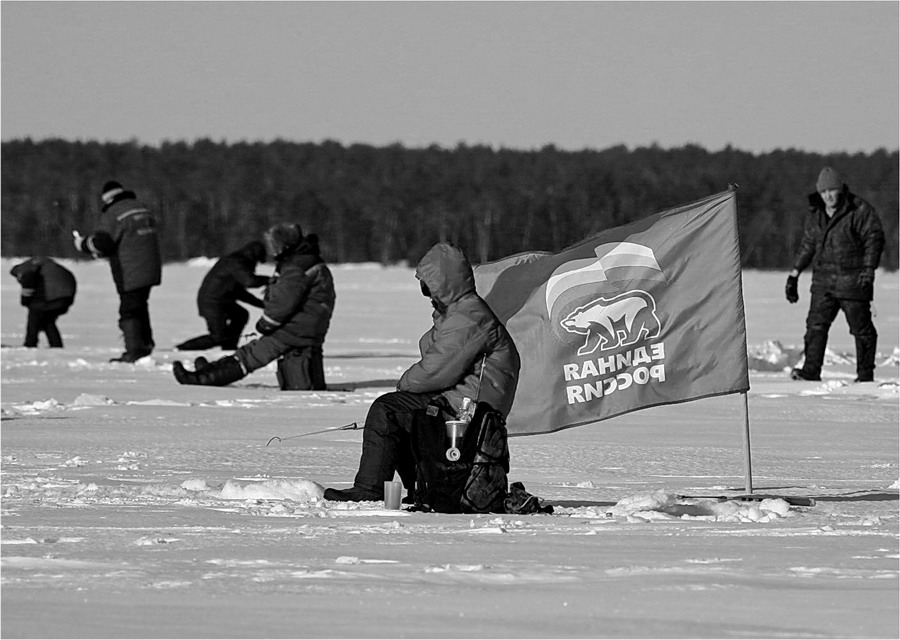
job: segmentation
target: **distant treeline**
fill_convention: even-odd
[[[219,256],[259,237],[274,222],[300,222],[305,233],[318,233],[326,261],[337,262],[415,262],[434,242],[448,240],[460,245],[475,263],[525,251],[561,249],[593,233],[725,190],[730,183],[736,183],[742,262],[747,268],[788,269],[801,234],[803,216],[819,170],[829,164],[843,173],[852,190],[870,202],[880,214],[888,239],[881,266],[898,269],[898,151],[824,155],[784,149],[758,155],[729,147],[713,153],[695,145],[674,148],[617,146],[602,150],[563,151],[551,146],[529,151],[477,146],[406,148],[400,145],[378,147],[360,144],[273,142],[227,144],[207,141],[165,143],[158,147],[136,144],[21,139],[2,143],[2,254],[74,257],[70,230],[92,231],[99,213],[98,191],[104,182],[113,178],[133,190],[157,215],[161,228],[165,261],[180,261],[197,256]]]

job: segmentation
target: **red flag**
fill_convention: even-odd
[[[690,204],[660,212],[639,221],[598,234],[556,254],[542,253],[520,254],[474,268],[477,290],[507,327],[518,347],[522,362],[516,398],[507,421],[510,435],[546,433],[599,421],[644,408],[749,390],[746,337],[734,190],[730,190]]]

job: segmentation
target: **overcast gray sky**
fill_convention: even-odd
[[[566,149],[698,144],[714,152],[728,144],[755,153],[790,147],[813,152],[892,150],[898,149],[900,26],[897,2],[149,2],[24,2],[2,1],[2,139],[55,137],[109,141],[136,139],[147,144],[207,137],[217,141],[286,139],[296,141],[453,146],[460,142],[525,149],[551,144]]]

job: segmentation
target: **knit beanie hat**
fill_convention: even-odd
[[[837,190],[841,190],[844,185],[843,179],[838,172],[830,167],[824,167],[821,171],[818,177],[816,185],[816,190],[820,192],[833,189]]]
[[[112,203],[118,195],[125,191],[121,184],[115,181],[107,181],[104,185],[101,191],[101,199],[107,205]]]

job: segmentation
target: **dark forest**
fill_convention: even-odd
[[[713,153],[694,145],[675,148],[617,146],[601,150],[564,151],[551,146],[529,151],[473,146],[415,148],[278,141],[228,144],[205,140],[147,145],[22,139],[2,143],[2,255],[9,256],[43,255],[75,258],[70,229],[92,232],[99,216],[99,189],[106,180],[117,179],[155,212],[161,228],[164,260],[171,262],[198,256],[217,257],[238,247],[278,222],[298,222],[306,233],[318,233],[325,260],[333,262],[415,262],[436,241],[453,241],[477,264],[524,251],[557,251],[596,232],[725,190],[731,182],[737,185],[739,228],[744,268],[789,269],[801,234],[804,214],[820,168],[828,164],[842,173],[851,190],[871,203],[879,213],[888,239],[881,266],[898,269],[898,151],[879,150],[870,154],[817,154],[788,149],[756,155],[729,147]]]

